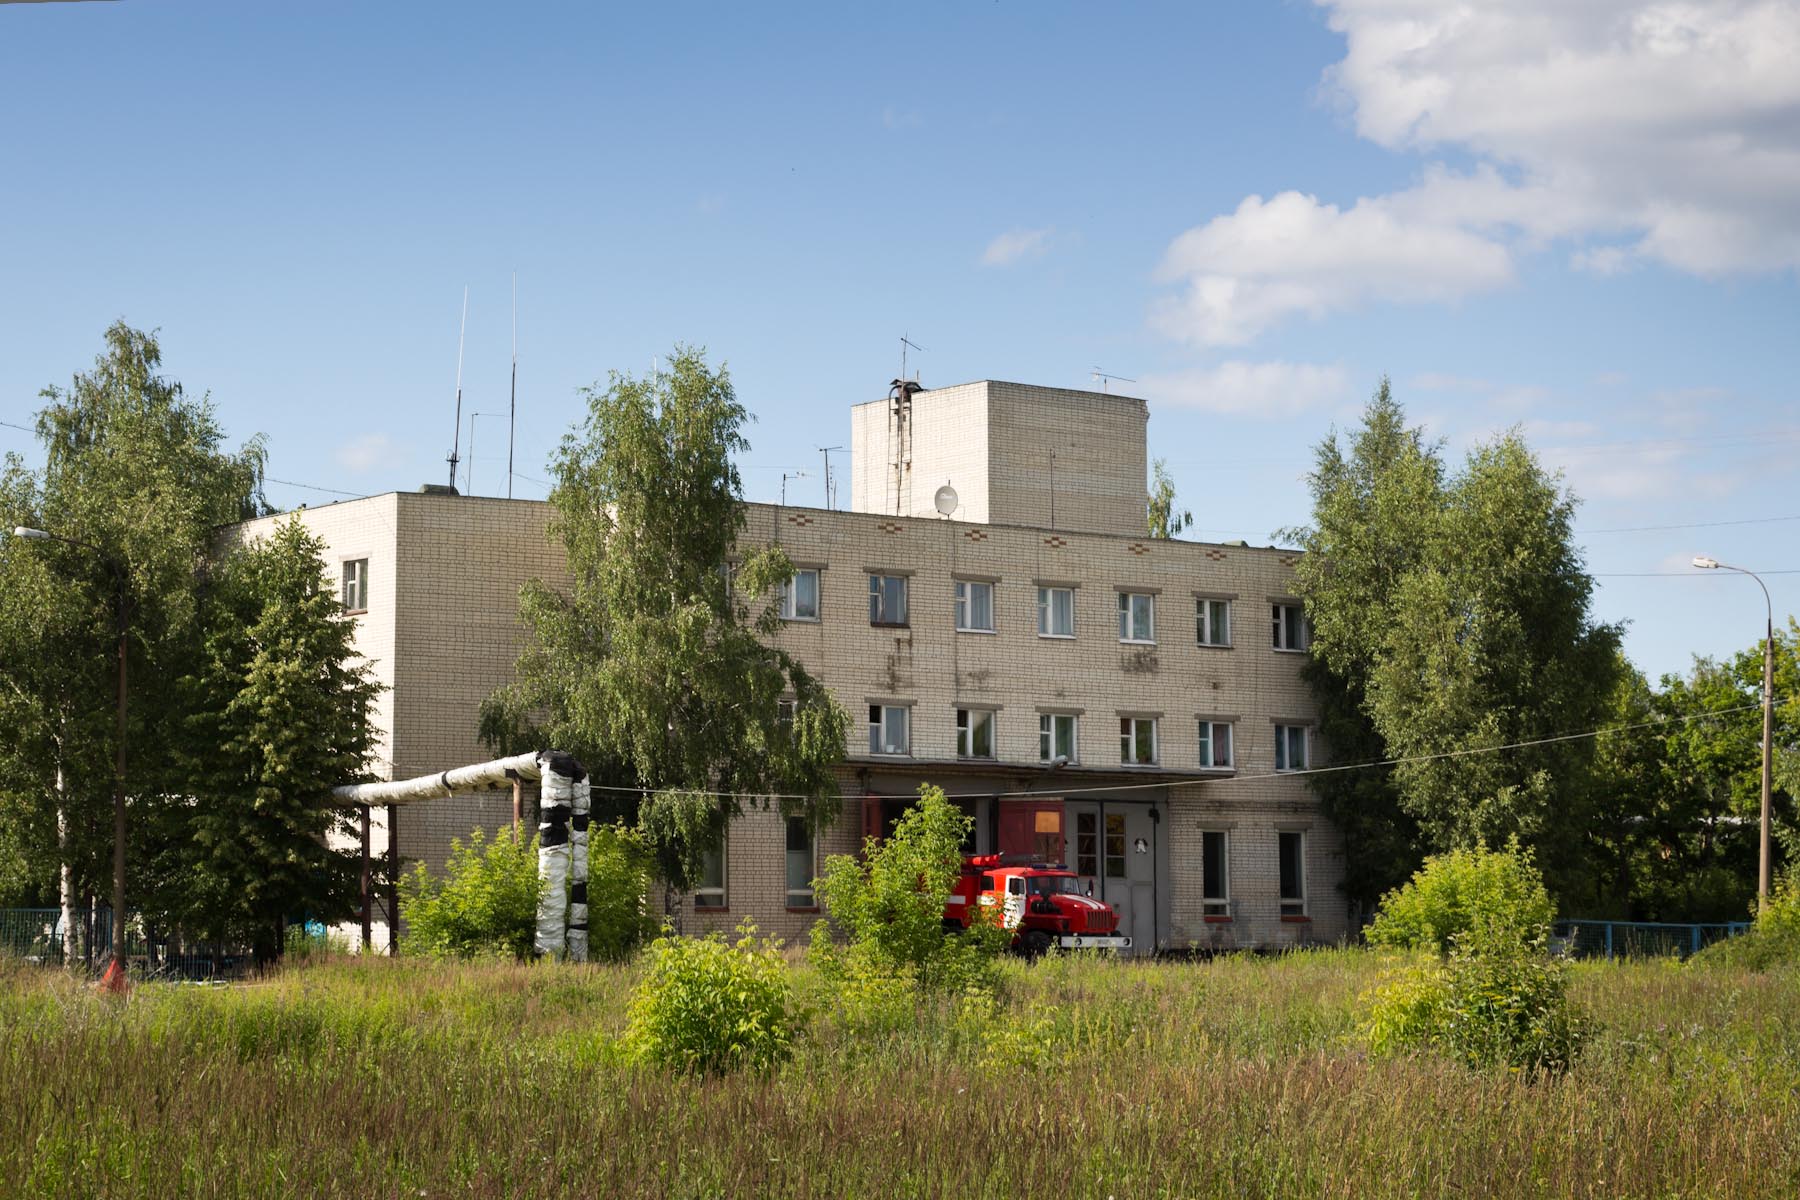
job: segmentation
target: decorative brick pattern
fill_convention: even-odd
[[[1043,545],[1053,549],[1065,549],[1069,544],[1068,540],[1063,537],[1054,535],[1043,537]]]
[[[812,524],[814,519],[811,515],[803,514],[789,513],[785,518],[788,523],[797,526],[804,527]]]
[[[968,540],[972,542],[978,542],[987,540],[988,536],[985,530],[973,528],[964,531],[963,536]]]
[[[1227,559],[1227,555],[1224,550],[1215,547],[1204,550],[1204,557],[1214,562],[1222,562]]]
[[[1128,552],[1136,556],[1144,556],[1150,553],[1149,547],[1139,542],[1132,542],[1127,547]]]

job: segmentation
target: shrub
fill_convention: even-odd
[[[646,900],[653,882],[653,855],[637,830],[619,824],[591,827],[589,849],[588,914],[590,959],[601,961],[621,961],[657,932],[657,923],[646,910]]]
[[[946,936],[944,910],[962,870],[962,845],[973,822],[948,801],[941,789],[924,784],[919,799],[900,819],[890,839],[867,847],[862,862],[851,856],[831,856],[816,886],[822,905],[849,940],[847,950],[833,944],[827,923],[821,920],[813,930],[814,960],[828,977],[844,977],[851,967],[863,974],[910,975],[923,989],[960,991],[968,986],[996,987],[994,961],[1011,936],[990,923],[978,923],[964,934]]]
[[[717,932],[697,939],[668,935],[650,945],[648,966],[630,1001],[626,1042],[632,1056],[639,1061],[688,1073],[719,1075],[740,1067],[765,1072],[791,1056],[795,1030],[801,1020],[777,941],[758,941],[755,926],[747,921],[739,927],[740,939],[731,945]]]
[[[1544,939],[1554,918],[1554,907],[1530,851],[1521,849],[1515,841],[1504,850],[1466,849],[1430,857],[1408,883],[1386,895],[1366,935],[1370,944],[1403,948],[1429,948],[1448,955],[1456,938],[1482,923],[1484,942],[1503,937],[1523,943]]]
[[[1748,932],[1708,947],[1695,960],[1703,963],[1764,971],[1787,964],[1800,964],[1800,872],[1790,871],[1772,890],[1767,906],[1759,911],[1752,927]]]
[[[1476,1068],[1503,1066],[1532,1071],[1562,1071],[1572,1063],[1587,1035],[1587,1022],[1567,998],[1569,963],[1547,953],[1545,932],[1523,939],[1505,921],[1477,919],[1469,929],[1455,935],[1448,961],[1417,965],[1375,992],[1365,1029],[1372,1053],[1380,1056],[1408,1050],[1435,1050]]]
[[[527,960],[533,953],[537,907],[540,893],[535,837],[523,840],[508,826],[488,842],[480,829],[473,830],[467,845],[453,838],[444,879],[435,881],[421,864],[401,882],[403,910],[409,927],[401,946],[409,953],[440,957],[508,956]]]

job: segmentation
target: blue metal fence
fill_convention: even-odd
[[[1670,923],[1570,919],[1556,922],[1553,932],[1563,943],[1565,951],[1573,957],[1670,957],[1685,958],[1714,943],[1745,932],[1751,927],[1750,922]]]
[[[107,909],[73,911],[73,951],[68,953],[61,911],[56,908],[0,909],[0,954],[47,966],[64,966],[97,974],[108,964],[111,942],[111,911]],[[124,952],[130,975],[140,979],[203,980],[238,978],[248,973],[253,965],[251,954],[244,947],[207,945],[147,928],[134,913],[125,924]]]

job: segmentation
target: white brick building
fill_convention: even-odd
[[[1291,583],[1295,552],[1145,537],[1146,409],[1139,399],[986,381],[903,393],[852,409],[852,512],[751,504],[743,540],[780,543],[801,571],[782,604],[781,645],[828,685],[853,718],[843,766],[844,818],[813,843],[769,812],[736,822],[706,885],[684,901],[685,928],[731,927],[748,914],[765,930],[798,937],[816,920],[807,883],[825,854],[852,852],[863,835],[889,825],[923,781],[940,785],[975,818],[974,848],[1060,857],[1117,908],[1140,947],[1281,946],[1345,935],[1341,842],[1295,769],[1319,762],[1316,708],[1300,676],[1305,635]],[[381,774],[400,779],[487,757],[475,736],[478,703],[510,675],[521,641],[515,594],[525,578],[566,579],[560,546],[545,538],[548,505],[443,495],[388,494],[303,512],[355,588],[359,645],[385,684]],[[400,852],[440,865],[450,837],[510,819],[510,799],[496,796],[449,799],[399,810]],[[945,484],[956,493],[948,518],[935,505]]]

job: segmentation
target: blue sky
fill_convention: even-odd
[[[1753,644],[1763,613],[1754,584],[1684,565],[1697,552],[1766,572],[1779,616],[1800,607],[1800,4],[0,5],[0,422],[27,426],[43,386],[85,367],[112,319],[160,329],[170,374],[210,393],[233,440],[265,433],[272,476],[358,494],[442,481],[451,437],[458,324],[466,284],[465,455],[468,415],[504,413],[517,272],[520,414],[515,495],[542,496],[543,464],[608,370],[642,371],[677,341],[704,344],[757,416],[743,475],[750,498],[820,502],[819,444],[847,444],[849,404],[882,395],[906,333],[926,386],[986,377],[1092,387],[1096,366],[1151,400],[1152,453],[1167,458],[1202,538],[1262,540],[1305,520],[1311,449],[1350,423],[1382,373],[1451,453],[1517,423],[1581,497],[1597,617],[1628,622],[1627,649],[1652,676]],[[472,490],[504,493],[504,416],[475,421]],[[322,503],[332,494],[273,484],[278,505]],[[32,454],[31,437],[0,424],[0,449]]]

